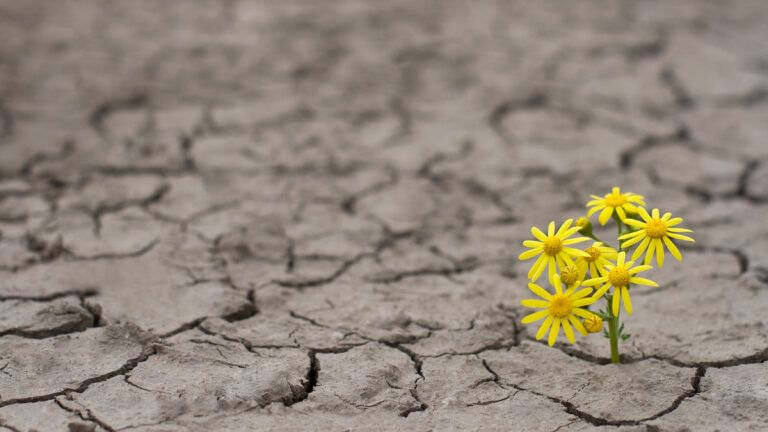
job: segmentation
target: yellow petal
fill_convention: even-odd
[[[667,247],[672,255],[679,261],[682,261],[682,256],[679,250],[670,239],[666,236],[663,239],[664,243]]]
[[[556,274],[551,277],[551,282],[554,287],[557,294],[562,294],[562,283],[560,277]]]
[[[567,219],[561,226],[557,231],[555,235],[559,237],[568,230],[571,225],[572,225],[573,219]]]
[[[530,283],[529,282],[528,287],[533,293],[542,298],[547,300],[551,300],[553,296],[546,290],[540,286],[534,283]]]
[[[606,208],[606,206],[602,205],[601,205],[594,207],[590,208],[587,214],[588,217],[590,217],[597,212]]]
[[[573,331],[568,321],[564,319],[560,321],[562,321],[562,326],[567,339],[571,344],[575,344],[575,339]]]
[[[630,275],[638,273],[652,269],[652,266],[648,265],[642,265],[631,268],[627,271]]]
[[[630,282],[634,284],[650,286],[654,287],[658,287],[659,285],[655,282],[649,279],[638,277],[630,277]]]
[[[638,213],[645,222],[650,222],[651,218],[647,211],[646,211],[644,207],[638,207]]]
[[[572,256],[581,257],[589,257],[589,254],[581,250],[570,247],[563,247],[563,251]]]
[[[548,226],[548,228],[547,235],[550,237],[554,236],[555,232],[555,228],[556,226],[554,221],[551,221]]]
[[[626,203],[622,206],[627,212],[632,213],[634,214],[638,212],[638,207],[635,205],[629,202],[630,201],[634,201],[641,205],[644,205],[644,201],[643,203],[642,200],[637,200],[631,199],[634,197],[629,197],[627,203]]]
[[[605,284],[592,295],[592,298],[596,299],[596,300],[604,296],[605,294],[609,289],[611,285],[609,284]]]
[[[539,340],[543,338],[550,326],[553,321],[553,318],[550,314],[541,325],[538,330],[536,335],[536,339]]]
[[[659,239],[652,239],[648,246],[648,248],[646,252],[644,260],[644,264],[648,265],[651,261],[654,253],[656,249],[656,241]]]
[[[564,232],[560,237],[562,239],[566,239],[570,237],[580,231],[582,228],[578,226],[575,226]]]
[[[547,267],[548,263],[548,259],[546,255],[542,254],[541,257],[542,259],[538,267],[533,274],[534,275],[530,279],[534,282],[543,274]]]
[[[545,300],[530,299],[526,299],[521,301],[521,304],[526,307],[533,308],[548,308],[550,304],[551,303]]]
[[[537,280],[543,270],[543,266],[546,261],[546,256],[542,253],[530,269],[527,276],[530,280],[535,281]]]
[[[599,298],[591,297],[586,297],[588,298],[579,299],[572,302],[573,307],[579,307],[593,304]]]
[[[640,230],[640,235],[637,235],[633,238],[628,240],[621,244],[621,247],[626,249],[627,248],[641,241],[646,237],[644,232]]]
[[[672,227],[677,225],[683,222],[683,218],[677,217],[675,218],[673,218],[667,221],[666,222],[667,227]]]
[[[620,219],[620,220],[624,221],[627,218],[624,209],[621,207],[617,207],[616,210],[617,213]]]
[[[560,319],[554,319],[553,322],[552,326],[549,333],[548,342],[549,346],[553,346],[556,341],[558,335],[560,324]]]
[[[548,260],[548,279],[551,280],[552,276],[556,274],[557,270],[557,268],[556,261],[554,257],[550,256]]]
[[[629,294],[629,290],[625,287],[621,289],[621,292],[622,298],[624,305],[624,307],[628,315],[632,315],[633,310],[632,307],[631,299]]]
[[[531,234],[536,238],[543,242],[543,241],[547,240],[547,236],[539,229],[536,227],[532,227],[531,230]]]
[[[651,238],[649,237],[645,237],[638,247],[637,247],[632,255],[631,260],[635,260],[641,256],[643,252],[649,244],[651,240]]]
[[[550,315],[548,310],[541,310],[543,311],[539,311],[529,314],[522,318],[521,322],[524,324],[528,324],[539,320]]]
[[[568,319],[578,332],[584,336],[588,335],[586,329],[583,325],[573,314],[568,317]]]
[[[563,246],[564,245],[569,245],[589,240],[591,239],[587,237],[577,237],[575,238],[569,239],[562,241]]]
[[[620,252],[618,255],[617,259],[616,266],[622,266],[625,264],[626,254],[625,252]]]
[[[693,230],[684,228],[667,228],[668,232],[679,233],[689,233],[693,232]]]
[[[533,249],[524,252],[519,255],[518,258],[520,260],[527,260],[533,257],[542,253],[543,249],[541,247]]]
[[[613,316],[618,316],[619,312],[620,300],[620,292],[617,291],[619,290],[615,290],[613,295],[612,302],[612,310]]]
[[[645,228],[646,224],[646,223],[633,219],[632,219],[627,218],[624,222],[626,224],[633,227],[638,228]]]
[[[600,214],[598,219],[601,225],[605,225],[610,218],[612,214],[614,209],[611,207],[606,207],[606,208],[602,210]]]
[[[576,292],[571,295],[571,300],[577,300],[588,295],[592,292],[592,288],[583,288]],[[578,284],[574,284],[574,287],[579,284],[577,283]]]
[[[686,241],[695,242],[695,240],[690,237],[679,234],[668,232],[667,235],[668,236],[672,238]]]
[[[596,278],[588,279],[582,282],[583,287],[584,286],[593,286],[607,281],[607,277],[598,277]]]
[[[656,252],[657,264],[661,269],[663,266],[665,252],[664,254],[663,244],[661,240],[659,239],[655,239],[656,247]]]

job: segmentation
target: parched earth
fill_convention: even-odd
[[[531,1],[85,1],[1,0],[0,17],[0,431],[72,431],[469,430],[570,432],[757,431],[768,430],[768,6],[762,1],[535,2]],[[613,185],[645,195],[649,204],[685,217],[698,242],[682,251],[686,261],[649,272],[662,288],[637,288],[622,365],[608,365],[608,342],[598,334],[550,349],[520,323],[528,264],[516,261],[531,226],[583,215],[589,194],[604,193]]]

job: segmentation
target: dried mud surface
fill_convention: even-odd
[[[710,2],[348,1],[85,1],[0,0],[0,431],[118,431],[385,430],[392,431],[509,430],[555,432],[759,431],[768,428],[768,28],[768,8],[763,1]],[[548,349],[520,324],[528,264],[515,262],[530,226],[582,215],[585,199],[614,185],[646,195],[649,204],[684,216],[699,241],[683,250],[686,260],[652,272],[662,288],[638,288],[622,366],[608,364],[607,342],[598,335]]]

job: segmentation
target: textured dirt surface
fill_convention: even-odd
[[[757,431],[768,429],[768,22],[768,6],[762,1],[709,2],[305,1],[76,1],[0,0],[0,430],[14,431],[507,430],[556,432]],[[598,335],[550,348],[532,339],[532,329],[520,325],[528,264],[515,262],[530,226],[582,215],[589,194],[607,192],[613,184],[646,196],[649,204],[685,217],[698,242],[684,249],[685,265],[671,261],[651,275],[662,288],[638,288],[622,365],[608,365],[608,342]]]

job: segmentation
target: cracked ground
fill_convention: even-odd
[[[74,1],[0,0],[0,431],[138,431],[367,430],[422,431],[470,430],[567,432],[758,431],[768,430],[768,8],[763,1],[530,2],[526,1]],[[528,264],[516,261],[531,226],[583,215],[589,194],[604,194],[614,185],[646,196],[649,205],[685,217],[698,242],[684,249],[685,263],[671,262],[651,275],[662,288],[637,288],[621,365],[609,365],[608,342],[598,335],[550,348],[534,340],[531,328],[520,325]]]

